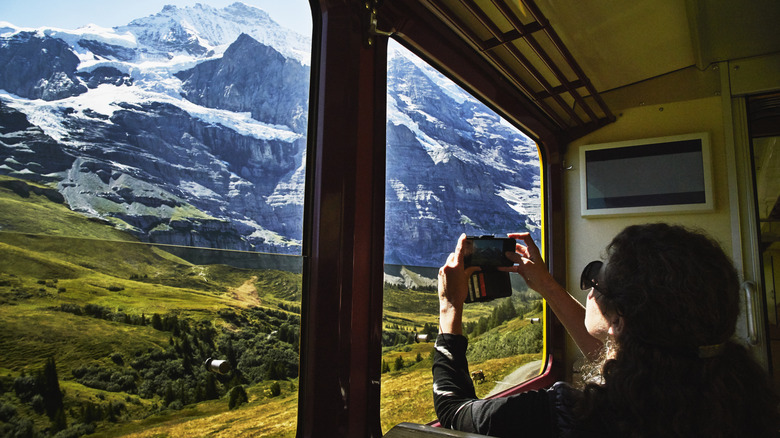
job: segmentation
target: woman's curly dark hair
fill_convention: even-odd
[[[731,262],[716,242],[702,233],[666,224],[649,224],[628,227],[615,237],[607,249],[607,261],[605,265],[603,295],[597,302],[607,318],[622,316],[622,326],[615,337],[616,353],[605,362],[602,371],[603,383],[586,385],[580,413],[586,423],[602,423],[595,428],[611,430],[615,436],[654,437],[708,437],[777,436],[777,399],[766,373],[751,357],[744,347],[732,340],[739,311],[739,284],[738,275]],[[703,346],[715,346],[705,348],[701,358],[698,350]]]

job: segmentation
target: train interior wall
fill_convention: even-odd
[[[566,207],[567,289],[584,304],[587,293],[578,289],[580,269],[590,261],[602,257],[606,246],[615,234],[630,224],[664,221],[703,229],[716,238],[734,261],[744,280],[761,282],[756,255],[751,210],[752,186],[749,182],[749,142],[743,96],[780,88],[780,77],[776,74],[756,74],[734,75],[734,63],[722,62],[704,71],[696,72],[698,90],[692,93],[684,80],[676,84],[664,77],[628,87],[639,91],[635,95],[647,95],[649,102],[617,100],[616,121],[569,144],[565,153],[564,170],[564,196]],[[631,216],[603,217],[582,217],[580,207],[580,148],[587,145],[688,134],[706,131],[710,136],[714,208],[708,212],[666,213]],[[758,60],[748,60],[751,70],[764,71],[780,61],[780,54]],[[567,343],[567,378],[571,378],[574,363],[580,356],[570,338]],[[754,354],[768,368],[770,361],[765,349],[754,348]],[[737,328],[737,335],[744,339],[747,330],[744,311]],[[624,96],[631,95],[631,90],[619,90]]]

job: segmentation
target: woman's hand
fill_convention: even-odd
[[[463,245],[467,235],[463,234],[459,239],[455,251],[450,254],[444,266],[440,268],[438,275],[438,290],[440,305],[440,333],[462,334],[462,318],[463,306],[468,293],[468,281],[471,274],[480,268],[472,267],[466,268],[464,262]]]
[[[508,234],[508,237],[516,239],[522,242],[517,244],[516,253],[507,253],[507,258],[518,264],[508,268],[498,268],[505,271],[519,273],[525,280],[528,286],[541,294],[561,322],[584,354],[591,359],[596,359],[603,349],[603,342],[590,334],[584,324],[585,314],[585,308],[566,291],[562,286],[558,284],[548,270],[541,256],[539,249],[533,241],[529,233]]]
[[[523,242],[516,245],[516,252],[506,254],[507,258],[514,262],[515,266],[504,268],[502,267],[498,269],[508,272],[516,272],[522,276],[528,286],[532,289],[542,294],[546,298],[546,292],[549,288],[558,286],[549,272],[542,258],[540,251],[531,237],[529,233],[512,233],[507,236]]]

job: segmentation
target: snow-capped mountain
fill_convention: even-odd
[[[180,8],[169,5],[156,15],[134,20],[127,25],[115,29],[116,33],[122,34],[126,32],[133,35],[141,52],[158,53],[171,53],[184,52],[199,56],[203,55],[218,56],[242,34],[248,35],[261,44],[272,47],[284,56],[308,65],[310,61],[310,39],[282,27],[272,20],[266,12],[239,2],[220,9],[198,3],[194,7]]]
[[[455,86],[430,67],[393,44],[388,69],[387,179],[386,196],[386,263],[428,266],[440,266],[454,247],[454,242],[461,233],[478,235],[530,230],[538,240],[540,215],[538,154],[534,142],[502,121],[496,114]]]
[[[0,173],[55,186],[72,210],[108,221],[145,241],[217,248],[297,254],[301,246],[310,39],[280,27],[263,11],[239,2],[221,9],[200,5],[184,8],[167,6],[159,13],[110,30],[92,25],[73,30],[47,28],[22,29],[0,22],[0,162]],[[479,234],[538,228],[538,162],[535,145],[426,65],[394,46],[389,71],[386,263],[438,266],[460,232]]]

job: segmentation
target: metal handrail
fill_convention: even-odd
[[[745,291],[746,301],[747,336],[748,342],[753,346],[758,345],[758,336],[755,300],[756,287],[756,283],[749,281],[742,282],[741,289]]]

